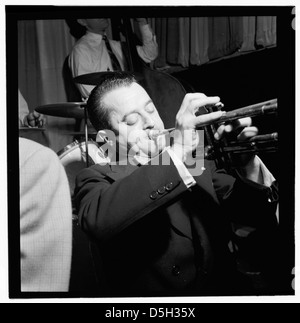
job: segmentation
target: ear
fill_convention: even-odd
[[[109,136],[109,135],[106,130],[101,130],[99,131],[98,132],[96,138],[96,142],[106,143],[110,145],[111,146],[113,145],[112,140],[108,140]]]
[[[96,142],[101,142],[103,143],[107,141],[105,140],[107,137],[106,132],[105,130],[102,130],[98,131],[96,138]]]
[[[86,19],[77,19],[77,22],[81,25],[85,27],[87,26],[87,24]]]

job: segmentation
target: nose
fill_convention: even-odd
[[[145,114],[143,117],[144,124],[143,125],[144,130],[149,129],[150,129],[154,128],[155,124],[153,120],[149,114]]]

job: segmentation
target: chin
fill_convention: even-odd
[[[151,143],[150,149],[147,151],[147,155],[152,158],[156,157],[158,155],[162,152],[166,145],[165,144],[161,144],[157,145],[153,142],[154,143]]]

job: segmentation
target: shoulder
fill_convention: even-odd
[[[69,188],[67,176],[59,158],[53,150],[30,140],[20,138],[19,154],[20,172],[20,190],[22,195],[23,195],[29,192],[37,196],[47,196],[47,194],[58,194],[62,196],[64,194],[69,194],[68,188]]]
[[[48,165],[50,162],[59,162],[59,159],[56,153],[52,150],[51,149],[36,142],[28,139],[23,138],[19,138],[19,146],[20,164],[24,163],[29,160],[34,161],[34,160],[38,161],[42,159],[43,160],[48,160]]]
[[[85,35],[84,35],[79,39],[77,40],[74,46],[74,48],[79,47],[86,44],[88,42],[88,38],[86,33]]]
[[[86,35],[84,35],[76,42],[71,51],[70,56],[73,56],[77,54],[81,54],[87,52],[90,45],[90,43]]]
[[[58,185],[59,183],[65,185],[67,182],[67,177],[62,164],[59,158],[55,152],[51,149],[47,147],[33,141],[26,139],[20,138],[19,152],[19,156],[20,176],[22,179],[22,185],[28,186],[31,183],[45,183],[47,186],[47,188],[53,185]]]

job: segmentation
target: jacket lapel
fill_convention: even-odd
[[[192,239],[192,233],[190,220],[190,216],[198,218],[199,216],[199,210],[192,205],[191,207],[186,207],[191,203],[195,202],[195,198],[189,198],[189,194],[193,194],[193,190],[192,188],[192,192],[187,191],[183,197],[175,203],[167,207],[167,211],[170,217],[171,222],[172,226],[184,234],[184,236],[188,237]],[[204,168],[202,174],[194,177],[196,181],[198,187],[203,191],[203,195],[200,194],[198,198],[200,205],[201,203],[201,199],[207,199],[211,198],[213,202],[219,204],[217,196],[214,189],[211,174],[209,168]],[[199,193],[199,191],[194,193],[195,194]]]
[[[198,176],[194,176],[194,178],[198,186],[204,191],[213,199],[215,203],[219,204],[219,201],[216,194],[215,190],[213,186],[213,182],[212,177],[208,163],[205,160],[204,165],[204,166],[202,169],[202,174]]]
[[[191,239],[192,239],[192,235],[191,226],[189,215],[189,210],[185,208],[184,197],[167,207],[166,210],[169,216],[171,224],[175,230],[176,234],[181,234],[176,231],[180,231],[182,235]]]

